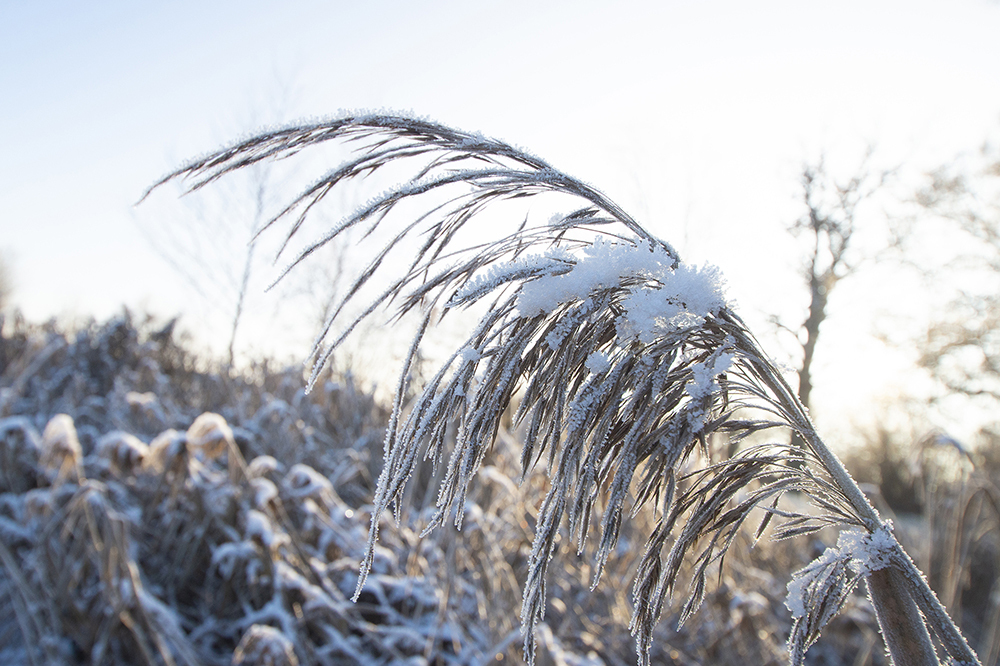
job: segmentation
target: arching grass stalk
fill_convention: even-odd
[[[403,365],[375,498],[367,557],[362,561],[359,592],[372,563],[380,514],[397,504],[420,456],[447,465],[430,529],[450,519],[461,525],[467,492],[497,433],[504,410],[518,397],[517,422],[525,426],[522,460],[524,474],[546,455],[552,483],[540,509],[523,600],[522,619],[527,655],[532,658],[534,630],[544,611],[546,572],[560,526],[566,523],[581,553],[589,536],[598,536],[594,585],[616,543],[631,492],[634,511],[650,501],[661,506],[660,520],[648,538],[634,582],[633,629],[642,663],[647,663],[654,629],[686,559],[694,558],[695,576],[680,619],[685,620],[702,602],[711,566],[721,564],[741,525],[755,509],[762,516],[757,537],[774,521],[776,539],[809,533],[830,525],[843,527],[838,545],[792,576],[787,603],[794,617],[789,643],[790,663],[801,664],[806,650],[861,580],[866,581],[895,664],[938,664],[928,631],[938,640],[950,664],[979,662],[912,562],[839,461],[818,436],[801,403],[726,300],[718,270],[684,264],[671,246],[651,235],[600,192],[505,143],[406,116],[353,115],[266,132],[185,165],[155,185],[185,177],[194,191],[233,171],[266,160],[284,158],[324,142],[351,142],[358,146],[352,157],[299,194],[260,231],[289,219],[283,250],[294,240],[310,213],[332,190],[393,165],[412,169],[399,185],[373,199],[295,256],[281,277],[325,243],[349,229],[362,229],[365,240],[390,229],[388,244],[375,253],[335,310],[315,348],[314,380],[333,351],[381,305],[394,304],[397,313],[422,312],[421,322]],[[404,405],[411,365],[435,329],[452,312],[479,304],[489,305],[473,332],[454,351],[410,405]],[[545,197],[571,207],[541,224],[529,220],[484,240],[464,237],[484,211],[506,201]],[[709,461],[707,441],[716,432],[746,446],[731,458],[697,467],[699,449]],[[748,444],[747,436],[787,427],[809,444],[805,450],[781,444]],[[375,275],[390,280],[353,319],[331,334],[346,308],[376,284]],[[789,491],[803,492],[813,505],[810,513],[790,512],[778,502]],[[456,423],[459,433],[452,444],[449,425]],[[594,509],[603,498],[603,516]]]

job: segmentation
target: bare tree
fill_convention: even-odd
[[[948,277],[943,279],[939,268],[931,275],[936,282],[952,282],[958,287],[942,316],[931,323],[921,347],[920,363],[951,393],[1000,402],[1000,145],[986,142],[979,152],[968,160],[959,160],[930,174],[930,183],[917,193],[917,203],[935,220],[944,222],[957,251],[949,259],[946,268]]]
[[[805,406],[810,407],[813,385],[812,369],[822,325],[828,316],[829,300],[834,289],[844,280],[854,274],[862,264],[878,254],[859,251],[855,242],[859,224],[859,211],[884,185],[893,172],[888,170],[876,171],[869,166],[873,150],[869,148],[854,176],[845,181],[839,181],[829,173],[823,157],[813,164],[804,164],[801,174],[801,192],[804,214],[788,229],[792,234],[804,240],[807,248],[801,270],[801,275],[809,294],[808,314],[799,326],[782,324],[777,317],[772,318],[781,328],[791,333],[802,351],[798,366],[798,397]]]
[[[153,249],[159,254],[198,297],[206,309],[206,318],[213,318],[223,312],[227,313],[229,335],[226,344],[226,362],[231,368],[235,359],[237,335],[248,305],[251,278],[260,259],[253,233],[264,219],[266,202],[273,196],[271,179],[267,169],[259,169],[248,173],[244,182],[216,192],[212,200],[187,199],[186,214],[175,216],[168,225],[157,219],[139,226]]]
[[[246,247],[243,264],[243,268],[237,290],[236,302],[232,322],[232,326],[227,349],[227,364],[232,368],[235,357],[235,343],[238,330],[245,306],[253,264],[255,249],[257,244],[255,236],[251,238]],[[258,172],[254,188],[254,212],[251,230],[257,230],[263,224],[269,172]]]
[[[185,197],[186,211],[165,223],[160,216],[146,218],[139,226],[154,249],[174,270],[204,305],[204,321],[211,327],[229,332],[224,341],[225,363],[232,369],[240,351],[246,317],[253,311],[264,312],[267,307],[262,298],[270,280],[269,269],[279,249],[268,238],[260,239],[256,233],[267,224],[282,199],[288,196],[289,171],[268,163],[250,167],[238,178],[193,197]],[[282,295],[296,299],[308,293],[309,300],[327,310],[339,283],[340,264],[345,258],[338,242],[324,250],[325,261],[315,263],[316,268],[282,285]],[[260,97],[248,119],[236,124],[249,128],[285,118],[293,96],[290,85],[275,77],[268,95]],[[280,298],[269,299],[272,322],[282,321],[287,314]]]
[[[319,339],[334,312],[338,300],[341,296],[347,274],[351,244],[350,234],[346,233],[344,238],[339,238],[316,249],[313,260],[296,272],[298,279],[287,287],[286,293],[291,297],[305,299],[305,311],[311,315],[312,340]],[[349,211],[356,210],[361,203],[355,189],[344,189],[332,194],[337,199],[332,208],[345,214]]]

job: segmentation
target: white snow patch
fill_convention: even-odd
[[[533,267],[541,276],[524,283],[518,296],[517,309],[520,317],[530,317],[552,312],[558,305],[584,300],[597,290],[619,287],[624,280],[638,278],[640,283],[630,288],[621,303],[625,311],[619,321],[619,334],[648,343],[664,334],[703,324],[707,317],[717,313],[727,305],[724,280],[718,268],[708,265],[700,267],[683,264],[674,267],[674,259],[662,248],[644,241],[622,242],[599,238],[579,256],[567,257],[564,252],[550,254],[543,258],[535,258]],[[497,274],[509,275],[517,269],[523,270],[527,258],[518,263],[499,268]]]
[[[251,539],[256,539],[267,548],[273,548],[288,542],[289,538],[285,534],[278,532],[268,516],[261,512],[253,510],[246,512],[246,527],[245,532],[247,537]]]
[[[277,487],[273,482],[265,478],[253,478],[249,481],[254,493],[254,505],[262,509],[267,507],[267,505],[279,495]]]

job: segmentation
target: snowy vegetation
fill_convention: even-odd
[[[381,515],[393,505],[397,514],[420,457],[446,469],[428,530],[452,520],[461,529],[471,484],[496,439],[499,423],[510,407],[516,408],[514,422],[526,426],[520,465],[525,476],[547,449],[551,484],[541,506],[528,565],[521,616],[527,659],[533,661],[536,629],[545,616],[548,569],[564,522],[581,555],[595,525],[600,525],[593,584],[598,585],[611,552],[617,548],[628,497],[636,507],[659,505],[659,521],[648,535],[634,580],[632,626],[640,662],[648,663],[655,628],[678,582],[682,564],[693,557],[696,571],[680,616],[683,624],[703,602],[711,569],[724,559],[746,519],[759,516],[758,538],[776,516],[779,537],[813,533],[827,526],[857,527],[871,536],[848,541],[877,547],[837,548],[796,576],[819,579],[791,586],[788,604],[797,614],[788,642],[790,662],[797,665],[859,581],[867,585],[889,653],[896,664],[938,664],[933,639],[951,662],[978,663],[978,659],[913,562],[851,476],[815,430],[802,403],[722,296],[716,271],[687,268],[672,247],[656,238],[597,190],[508,144],[415,118],[378,114],[349,115],[265,132],[188,164],[157,183],[185,177],[195,191],[230,173],[331,143],[352,144],[353,155],[311,184],[266,223],[261,232],[284,220],[293,219],[281,247],[291,245],[314,210],[332,190],[388,169],[397,183],[302,249],[278,279],[348,229],[364,229],[364,238],[388,236],[338,305],[317,345],[314,381],[333,352],[382,305],[395,305],[398,317],[417,312],[422,319],[405,360],[386,437],[384,463],[377,487],[369,537],[355,599],[373,566]],[[480,303],[489,305],[470,334],[411,403],[406,381],[430,331],[439,331],[448,314]],[[559,211],[541,224],[527,213],[519,226],[470,237],[470,224],[508,201],[560,199]],[[707,442],[721,435],[732,455],[714,461]],[[790,493],[803,493],[812,506],[803,510],[781,502]],[[368,302],[347,326],[341,324],[341,311]],[[387,286],[368,298],[359,294],[381,279]],[[775,440],[776,428],[791,432],[793,445]],[[343,331],[321,347],[334,324]]]
[[[354,156],[313,183],[264,226],[292,219],[282,247],[293,247],[313,211],[331,191],[362,176],[409,167],[411,173],[333,228],[302,244],[281,277],[346,230],[358,231],[368,261],[329,318],[310,376],[262,363],[238,375],[201,366],[174,338],[172,323],[156,331],[127,317],[71,334],[4,321],[0,405],[0,511],[3,655],[18,663],[494,663],[747,663],[886,663],[877,638],[881,633],[895,664],[971,663],[979,660],[900,542],[904,534],[883,518],[816,432],[801,402],[726,300],[717,269],[690,266],[596,190],[507,144],[412,118],[364,114],[272,131],[191,163],[165,179],[188,177],[193,190],[262,160],[289,157],[322,142],[351,142]],[[338,348],[384,307],[395,306],[394,317],[419,319],[391,407],[384,409],[328,364]],[[554,198],[568,210],[538,222],[528,214],[508,230],[490,223],[488,238],[469,222],[505,204]],[[457,339],[434,373],[423,375],[424,350]],[[461,312],[475,313],[479,323],[454,338]],[[968,546],[962,517],[955,548]],[[548,474],[529,473],[544,458]]]
[[[397,664],[522,663],[517,613],[545,480],[537,476],[520,485],[516,436],[500,425],[500,441],[483,465],[467,500],[463,530],[443,529],[419,536],[434,510],[436,474],[430,464],[418,464],[400,525],[383,519],[370,573],[357,602],[351,602],[366,544],[386,413],[348,377],[326,372],[306,396],[301,371],[259,364],[237,380],[209,369],[173,337],[173,328],[125,316],[73,332],[6,319],[0,343],[2,398],[0,438],[0,662],[15,664]],[[660,663],[783,664],[790,617],[784,607],[786,572],[804,565],[809,549],[823,549],[821,536],[752,547],[752,534],[741,534],[701,610],[677,631],[680,604],[668,605],[655,632],[651,657]],[[548,610],[538,629],[538,664],[635,664],[635,644],[627,629],[632,607],[623,585],[588,588],[594,569],[571,549],[557,549],[550,566]],[[853,596],[812,654],[819,663],[836,663],[866,652],[875,664],[884,663],[875,638],[875,618],[865,598]],[[617,548],[605,565],[604,579],[623,581],[634,575],[634,556],[657,520],[648,506],[622,525]]]

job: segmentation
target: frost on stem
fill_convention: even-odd
[[[807,648],[816,640],[827,623],[839,612],[858,583],[872,572],[891,566],[898,544],[892,533],[892,521],[887,521],[873,533],[857,529],[845,530],[840,533],[836,547],[827,548],[823,554],[795,573],[787,586],[786,605],[791,612],[793,620],[788,642],[791,664],[801,663]]]

